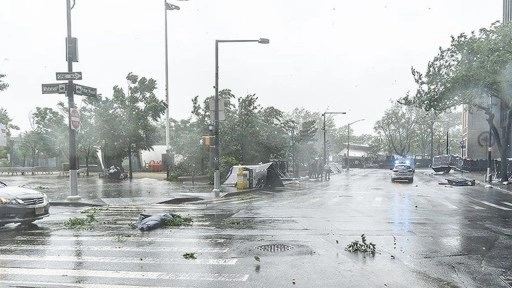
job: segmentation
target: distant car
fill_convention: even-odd
[[[406,164],[396,164],[392,170],[391,181],[394,182],[398,180],[402,180],[407,181],[412,184],[414,177],[414,170],[410,165]]]
[[[28,224],[45,217],[49,216],[49,209],[50,205],[47,197],[44,193],[34,190],[20,187],[8,186],[4,183],[0,181],[0,227],[10,223],[17,223]]]

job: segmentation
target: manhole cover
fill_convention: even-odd
[[[282,252],[291,250],[294,247],[282,244],[268,244],[266,245],[261,245],[256,247],[257,250],[268,252]]]

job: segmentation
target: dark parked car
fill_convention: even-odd
[[[49,209],[50,205],[46,194],[30,189],[19,187],[11,187],[0,181],[0,226],[11,223],[18,223],[27,224],[45,217],[49,216]]]

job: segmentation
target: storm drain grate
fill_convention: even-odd
[[[512,276],[507,276],[503,275],[498,277],[502,280],[503,280],[503,281],[507,286],[512,288]]]
[[[290,246],[282,244],[269,244],[265,245],[261,245],[256,247],[257,250],[268,252],[284,252],[293,249],[293,246]]]

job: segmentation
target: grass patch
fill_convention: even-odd
[[[193,222],[192,218],[188,217],[184,217],[175,214],[174,216],[165,221],[164,226],[167,227],[176,227],[187,226],[191,226]]]

